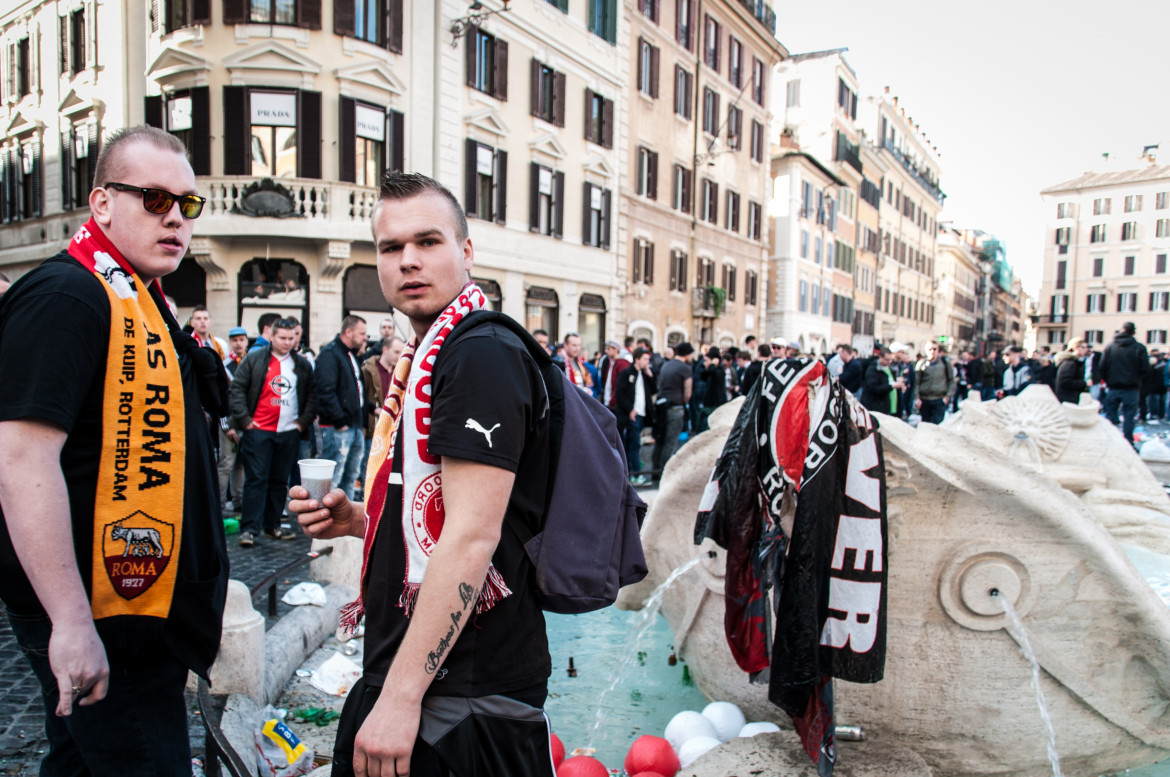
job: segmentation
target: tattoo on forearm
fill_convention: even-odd
[[[449,614],[451,624],[446,634],[440,639],[436,649],[428,653],[427,659],[424,668],[428,674],[436,674],[448,650],[455,639],[467,607],[478,599],[478,591],[466,583],[459,583],[459,593],[464,609]]]

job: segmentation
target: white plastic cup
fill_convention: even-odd
[[[336,465],[334,461],[323,459],[304,459],[298,461],[301,484],[309,493],[309,499],[320,501],[331,489],[333,475]]]

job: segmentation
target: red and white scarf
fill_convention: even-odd
[[[430,454],[427,447],[431,422],[432,374],[440,348],[449,334],[469,312],[488,308],[488,300],[474,283],[468,283],[433,323],[422,340],[413,336],[396,365],[372,440],[366,478],[368,489],[360,597],[341,609],[341,623],[352,632],[363,616],[370,554],[385,505],[393,463],[393,455],[401,419],[405,418],[402,467],[403,483],[403,502],[401,512],[401,531],[407,554],[404,587],[398,602],[408,617],[412,615],[429,558],[440,535],[445,517],[441,483],[441,459]],[[489,569],[475,608],[476,615],[486,611],[512,593],[493,564]],[[423,354],[422,359],[413,359],[417,351]]]

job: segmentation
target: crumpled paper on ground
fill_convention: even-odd
[[[327,693],[338,696],[345,696],[362,675],[362,670],[359,665],[342,655],[336,653],[314,670],[309,680],[313,686]]]
[[[312,582],[301,582],[289,589],[282,597],[282,601],[286,604],[295,606],[300,605],[312,605],[324,607],[327,602],[325,590],[320,584]]]

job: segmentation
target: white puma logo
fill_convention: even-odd
[[[495,424],[491,429],[486,429],[474,419],[468,418],[465,423],[465,427],[479,432],[484,435],[490,448],[492,447],[491,433],[501,425],[499,423]]]

